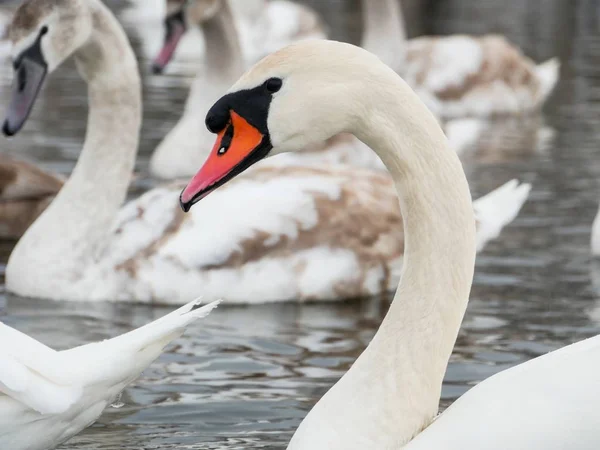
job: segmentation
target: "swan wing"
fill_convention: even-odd
[[[166,345],[183,334],[187,326],[199,319],[206,317],[221,301],[216,301],[203,306],[201,301],[198,299],[186,304],[173,312],[146,325],[111,339],[100,342],[85,345],[61,352],[61,356],[67,361],[74,361],[78,363],[72,367],[71,374],[81,380],[88,387],[95,388],[100,397],[108,390],[119,392],[142,373],[163,351]]]
[[[520,183],[516,180],[511,180],[497,189],[482,197],[474,201],[473,205],[477,222],[477,248],[479,252],[489,241],[498,237],[504,227],[514,220],[528,197],[531,189],[531,185],[527,183]]]

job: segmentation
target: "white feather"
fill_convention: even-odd
[[[205,317],[218,305],[218,301],[202,307],[197,299],[173,312],[147,325],[115,338],[62,351],[55,351],[24,334],[0,323],[0,449],[41,450],[55,447],[94,422],[102,412],[128,384],[138,377],[145,368],[160,355],[167,344],[181,335],[187,326],[198,319]]]
[[[519,184],[517,180],[512,180],[499,188],[473,202],[477,224],[477,249],[481,250],[489,241],[498,237],[502,229],[516,218],[522,206],[528,198],[531,188],[531,184],[525,183]]]

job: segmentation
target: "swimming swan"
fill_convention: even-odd
[[[230,302],[249,304],[274,301],[328,300],[378,294],[394,288],[398,277],[403,246],[400,213],[388,174],[340,167],[315,167],[263,168],[238,179],[187,216],[177,207],[181,185],[175,184],[158,187],[123,206],[137,150],[141,115],[140,81],[135,58],[119,22],[99,0],[63,0],[51,4],[44,0],[27,0],[17,11],[11,29],[16,72],[13,98],[4,127],[5,133],[15,134],[24,123],[45,76],[72,54],[88,86],[90,110],[85,144],[74,171],[54,201],[22,237],[11,254],[6,269],[6,289],[21,296],[79,301],[97,300],[184,303],[200,294],[208,301],[222,298]],[[528,188],[514,186],[503,191],[499,205],[481,219],[499,228],[512,220],[527,196]],[[350,204],[356,213],[354,228],[339,220]],[[495,234],[482,232],[482,243]]]
[[[296,450],[413,449],[551,449],[592,449],[600,446],[600,415],[595,412],[600,398],[598,383],[600,355],[600,336],[553,352],[493,376],[463,395],[435,421],[444,374],[466,309],[472,283],[476,248],[475,218],[467,181],[458,156],[448,148],[448,143],[433,114],[399,76],[370,53],[351,45],[324,40],[296,44],[267,57],[251,69],[207,112],[206,123],[218,138],[210,157],[180,195],[182,207],[187,211],[238,173],[269,155],[298,150],[344,131],[351,132],[377,152],[392,175],[403,214],[405,236],[404,267],[394,301],[373,340],[348,371],[311,410],[294,435],[287,449]],[[352,214],[352,205],[345,212]]]

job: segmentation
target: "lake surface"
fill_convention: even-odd
[[[592,0],[504,0],[411,0],[408,9],[410,34],[424,32],[432,34],[497,32],[504,34],[538,62],[557,55],[563,62],[561,82],[545,110],[544,119],[509,122],[500,133],[489,132],[464,161],[475,198],[514,178],[534,184],[532,194],[517,220],[480,254],[469,308],[444,382],[442,406],[446,406],[476,383],[501,370],[586,337],[600,333],[600,299],[596,285],[600,285],[600,266],[589,259],[590,227],[597,209],[600,175],[600,2]],[[60,448],[64,449],[283,449],[303,417],[324,392],[344,373],[369,342],[388,308],[389,298],[320,305],[289,304],[247,307],[223,307],[195,326],[123,393],[123,408],[109,408],[98,423]],[[167,313],[171,308],[108,303],[80,304],[19,299],[2,293],[0,307],[1,320],[56,348],[61,349],[117,335]],[[85,128],[86,106],[85,87],[71,64],[52,75],[28,125],[18,139],[3,142],[3,149],[41,162],[45,167],[68,175],[79,154]],[[187,93],[185,77],[174,75],[162,79],[149,74],[149,60],[140,57],[144,80],[145,118],[135,192],[152,184],[145,175],[149,153],[180,115]],[[323,15],[335,38],[357,42],[361,34],[359,1],[311,1]],[[0,73],[0,100],[5,104],[12,75],[7,63]],[[138,31],[131,25],[127,28],[137,52],[142,48]],[[12,243],[1,243],[0,252],[3,272]],[[115,0],[108,3],[121,17],[128,3]]]

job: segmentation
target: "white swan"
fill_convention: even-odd
[[[556,57],[538,66],[500,35],[487,35],[478,37],[465,35],[421,37],[407,40],[400,3],[396,0],[362,0],[365,30],[362,43],[364,48],[381,57],[383,61],[400,73],[436,116],[444,118],[467,116],[488,116],[496,114],[517,114],[540,109],[552,91],[559,77],[559,63]]]
[[[50,203],[63,184],[63,180],[59,177],[43,170],[30,163],[14,159],[0,152],[0,239],[13,239],[21,237],[25,231]]]
[[[281,300],[326,300],[384,293],[398,276],[403,243],[400,214],[388,174],[340,167],[306,167],[264,168],[239,179],[208,200],[191,215],[184,215],[177,206],[180,185],[161,186],[120,208],[125,197],[136,153],[140,118],[140,87],[136,61],[122,30],[108,9],[98,0],[65,0],[51,7],[45,0],[29,0],[17,11],[12,28],[16,66],[15,92],[4,131],[14,134],[26,118],[24,105],[31,106],[45,74],[73,53],[80,71],[89,84],[90,107],[88,133],[78,164],[53,203],[28,230],[13,250],[6,269],[6,289],[22,296],[71,300],[153,301],[181,303],[202,293],[206,300],[222,298],[236,303],[254,303]],[[502,227],[513,218],[527,196],[528,186],[503,191],[513,202],[499,201],[498,212],[481,219]],[[344,226],[339,213],[353,204],[356,217],[354,226]],[[231,218],[224,225],[223,214]],[[482,242],[490,233],[482,233]]]
[[[443,377],[468,301],[472,281],[476,247],[475,221],[466,177],[456,154],[448,148],[448,143],[435,118],[402,79],[370,53],[348,44],[325,41],[312,41],[291,46],[264,59],[242,77],[208,112],[207,123],[218,136],[214,152],[181,194],[181,204],[187,210],[232,177],[221,170],[227,157],[229,165],[246,168],[269,154],[294,151],[323,140],[342,131],[352,132],[377,152],[393,176],[402,211],[405,234],[404,268],[396,296],[377,334],[348,372],[331,388],[307,415],[289,444],[291,450],[400,449],[418,435],[406,448],[441,449],[591,449],[600,446],[600,417],[595,410],[600,398],[598,383],[600,359],[600,336],[576,344],[495,375],[465,394],[433,423],[438,407]]]
[[[0,447],[4,449],[44,450],[54,448],[72,437],[96,421],[107,406],[114,402],[123,389],[140,375],[163,351],[166,345],[182,335],[189,324],[208,315],[220,302],[216,302],[200,307],[200,302],[194,301],[151,323],[115,338],[62,351],[56,351],[28,336],[0,322]]]

